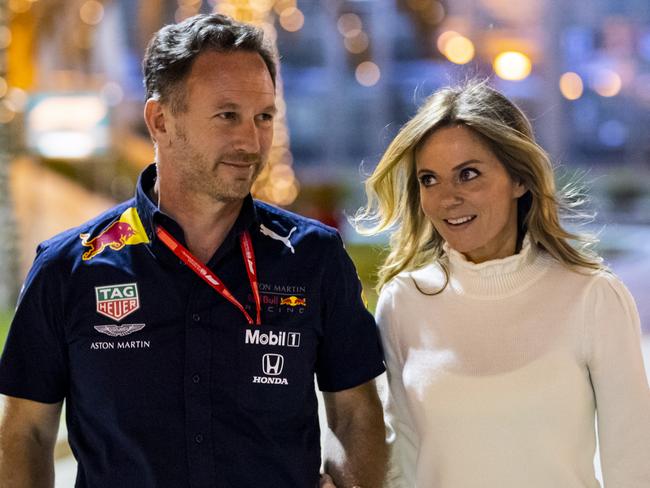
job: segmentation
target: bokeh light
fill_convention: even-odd
[[[358,54],[364,52],[368,48],[369,44],[369,38],[365,32],[359,32],[358,36],[352,37],[345,37],[344,42],[345,48],[350,52],[354,54]]]
[[[104,14],[104,8],[102,4],[98,1],[94,0],[88,0],[81,5],[79,12],[80,17],[83,22],[90,25],[95,25],[100,23],[103,18]]]
[[[8,5],[9,9],[13,12],[18,14],[26,12],[30,10],[32,3],[28,0],[9,0]]]
[[[12,40],[12,36],[11,32],[9,28],[5,26],[0,26],[0,49],[4,49],[6,48],[10,45]]]
[[[273,8],[276,13],[276,14],[281,15],[284,10],[291,8],[297,8],[297,4],[296,0],[277,0],[274,5]]]
[[[25,109],[29,98],[28,93],[24,90],[17,87],[13,87],[8,90],[7,97],[10,101],[13,107],[14,111],[19,112],[23,112]]]
[[[562,94],[566,99],[571,100],[576,100],[582,96],[584,88],[582,79],[577,73],[573,72],[566,72],[560,77],[559,84],[560,90]]]
[[[508,51],[498,54],[494,61],[493,66],[495,73],[501,78],[505,80],[516,81],[522,80],[528,77],[532,69],[532,64],[528,56],[520,52],[514,51]]]
[[[357,81],[362,85],[368,87],[375,85],[379,81],[381,74],[379,67],[374,63],[370,61],[365,61],[358,65],[355,71],[355,76]]]
[[[444,54],[446,47],[447,43],[453,38],[461,35],[457,32],[452,30],[448,30],[441,33],[438,37],[436,43],[437,47],[440,52]]]
[[[298,195],[299,191],[299,187],[298,183],[295,179],[290,187],[285,187],[280,188],[276,187],[271,187],[269,193],[272,200],[278,205],[284,206],[289,205],[294,202]]]
[[[280,24],[286,31],[291,32],[295,32],[299,30],[303,27],[304,23],[304,15],[298,8],[294,7],[290,7],[283,10],[279,17]]]
[[[443,6],[440,2],[436,1],[428,2],[427,8],[421,15],[423,20],[427,23],[431,25],[437,25],[444,19],[445,15],[445,10]]]
[[[457,35],[450,38],[444,45],[444,49],[443,54],[452,62],[456,64],[465,64],[473,59],[475,52],[474,46],[471,40],[461,35]]]
[[[0,98],[4,97],[7,93],[8,89],[8,84],[5,78],[1,77],[0,78]]]
[[[407,0],[407,3],[408,7],[415,11],[422,11],[426,9],[428,5],[430,0]]]
[[[15,110],[13,106],[10,101],[5,99],[6,100],[0,100],[0,124],[6,124],[12,121],[16,114]]]
[[[347,13],[340,16],[337,22],[337,27],[342,36],[349,37],[354,37],[360,34],[363,27],[362,22],[359,16],[353,13]]]
[[[275,2],[274,0],[250,0],[250,4],[251,8],[261,13],[265,14],[269,12],[274,6]]]
[[[618,73],[609,69],[600,69],[595,74],[592,79],[591,87],[600,95],[604,97],[612,97],[617,95],[620,91],[622,87],[622,79]]]

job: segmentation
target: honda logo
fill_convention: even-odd
[[[282,355],[278,354],[265,354],[262,359],[262,369],[265,375],[276,376],[281,374],[283,367],[284,359]]]

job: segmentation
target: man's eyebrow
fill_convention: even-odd
[[[217,109],[234,110],[239,108],[240,107],[238,104],[231,102],[223,102],[225,103],[218,104],[215,108]]]
[[[242,107],[238,104],[231,102],[223,102],[225,103],[218,104],[215,108],[215,110],[237,110]],[[276,114],[277,112],[277,108],[274,103],[262,109],[262,112]]]

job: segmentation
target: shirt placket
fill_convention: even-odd
[[[210,370],[212,350],[212,343],[209,324],[210,317],[205,298],[201,299],[205,292],[203,283],[197,283],[189,297],[186,315],[185,364],[185,404],[186,440],[190,478],[190,487],[195,488],[216,486],[211,430],[211,420],[212,410],[210,392]]]

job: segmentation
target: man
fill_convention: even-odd
[[[0,474],[4,487],[53,486],[52,454],[62,402],[65,398],[69,441],[79,463],[76,487],[314,487],[319,485],[320,449],[314,374],[324,395],[330,432],[325,448],[325,468],[337,486],[380,487],[386,458],[381,410],[372,381],[384,369],[372,318],[362,305],[359,280],[336,232],[318,223],[251,199],[250,188],[269,156],[275,109],[275,57],[257,29],[219,15],[205,15],[161,29],[151,41],[143,62],[147,97],[144,116],[156,149],[156,163],[141,173],[135,197],[81,226],[41,244],[33,267],[25,283],[0,366],[0,391],[8,396],[0,432]]]

